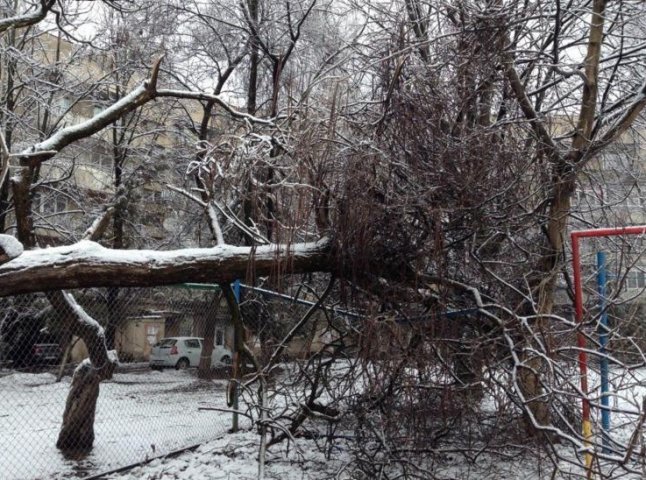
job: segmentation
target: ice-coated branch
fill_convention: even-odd
[[[115,210],[114,206],[111,206],[106,209],[102,213],[99,217],[97,217],[84,233],[82,237],[85,241],[86,240],[96,241],[102,237],[105,231],[109,225],[110,220],[111,220]]]
[[[214,208],[210,202],[206,202],[191,194],[185,190],[169,185],[169,188],[187,197],[205,209],[210,228],[213,234],[216,245],[225,245],[224,237],[220,223]]]
[[[548,132],[542,119],[541,120],[533,107],[528,97],[522,81],[516,70],[512,61],[509,61],[505,67],[505,72],[515,97],[525,116],[531,125],[540,142],[544,145],[549,147],[551,153],[558,159],[559,150],[551,135]]]
[[[0,134],[0,186],[4,185],[9,170],[10,158],[10,153],[8,149],[4,135],[1,131]]]
[[[0,266],[0,297],[22,293],[91,287],[139,287],[175,284],[187,282],[206,283],[230,282],[237,278],[245,278],[250,271],[260,276],[282,272],[288,274],[330,270],[331,266],[329,259],[330,241],[324,238],[316,242],[298,243],[287,245],[270,245],[254,247],[219,246],[211,248],[197,248],[168,251],[107,249],[96,243],[86,240],[67,246],[26,251],[16,258]]]
[[[40,6],[36,11],[11,17],[0,19],[0,33],[12,28],[21,28],[30,26],[36,24],[44,19],[55,3],[55,0],[40,0]]]
[[[275,126],[275,119],[265,119],[249,114],[240,111],[236,109],[218,95],[203,92],[199,92],[184,90],[179,90],[161,89],[157,91],[158,97],[167,97],[183,99],[190,99],[204,101],[210,101],[214,102],[225,110],[233,117],[237,119],[248,121],[249,123],[267,126]]]
[[[591,147],[592,153],[597,153],[606,146],[615,141],[634,124],[635,121],[643,111],[646,106],[646,78],[638,91],[624,111],[608,129],[599,140],[595,141]]]
[[[157,83],[162,57],[156,61],[152,69],[150,78],[143,82],[131,92],[100,113],[85,121],[62,129],[43,141],[33,145],[16,155],[22,162],[31,166],[35,166],[51,158],[67,146],[81,139],[86,138],[102,130],[124,115],[133,111],[157,97]]]

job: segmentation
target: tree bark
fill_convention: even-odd
[[[0,296],[4,296],[42,291],[92,287],[122,287],[171,285],[185,282],[226,283],[245,277],[250,271],[259,276],[282,273],[293,274],[330,270],[334,266],[330,260],[330,240],[324,239],[317,242],[287,245],[270,245],[254,247],[238,247],[228,246],[208,248],[198,248],[170,251],[136,250],[111,250],[92,242],[84,241],[68,246],[26,251],[15,259],[0,266]]]
[[[46,294],[52,306],[70,323],[70,330],[77,334],[85,342],[90,356],[78,366],[74,373],[67,399],[61,428],[56,446],[66,453],[86,452],[92,448],[94,439],[94,421],[100,381],[111,378],[117,363],[116,356],[111,358],[106,347],[104,329],[84,311],[70,295],[61,291]]]
[[[259,52],[259,45],[255,35],[251,35],[250,42],[249,67],[249,82],[247,94],[247,113],[255,116],[257,105],[258,68],[260,63]],[[250,21],[257,25],[258,21],[258,0],[248,0],[248,6]]]
[[[59,449],[67,453],[80,452],[87,452],[92,448],[94,440],[94,422],[97,402],[99,394],[99,386],[102,379],[96,373],[90,363],[84,362],[77,369],[74,374],[68,395],[61,428],[56,445]]]
[[[214,347],[215,328],[217,321],[217,315],[221,297],[221,293],[215,293],[209,305],[204,325],[204,329],[201,336],[203,336],[203,343],[198,370],[198,378],[207,379],[211,378],[211,359]]]

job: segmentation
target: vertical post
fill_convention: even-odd
[[[235,323],[234,334],[234,345],[233,372],[233,377],[234,385],[232,407],[234,411],[232,421],[232,432],[236,433],[239,429],[239,416],[238,412],[239,408],[239,387],[241,367],[241,357],[242,353],[239,347],[241,343],[240,335],[242,335],[239,326],[240,321],[239,317]],[[235,311],[237,312],[236,315],[239,315],[240,291],[240,280],[235,280],[233,284],[233,289],[236,305]]]
[[[583,299],[580,260],[579,239],[576,231],[571,234],[573,261],[573,277],[575,293],[575,318],[579,328],[577,335],[577,345],[579,349],[578,360],[580,372],[580,381],[582,393],[582,431],[585,443],[589,448],[591,445],[592,431],[590,417],[590,404],[588,396],[588,387],[587,368],[586,339],[581,329],[583,318]],[[585,452],[585,464],[589,474],[592,468],[592,454],[589,452]]]
[[[600,314],[599,333],[600,347],[599,345],[600,359],[601,393],[601,399],[602,435],[603,449],[604,453],[609,453],[609,443],[610,417],[609,400],[608,359],[606,355],[606,348],[608,340],[608,321],[606,291],[607,278],[606,271],[606,256],[605,252],[597,252],[597,262],[598,272],[597,276],[599,299]]]
[[[237,303],[239,304],[240,302],[240,291],[241,285],[239,280],[235,280],[233,284],[233,289],[235,298]]]

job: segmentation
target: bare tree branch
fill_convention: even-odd
[[[2,19],[0,21],[0,33],[12,28],[21,28],[33,25],[43,20],[51,9],[55,3],[55,0],[40,0],[40,6],[38,10],[25,14]]]

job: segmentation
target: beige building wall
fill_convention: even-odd
[[[121,361],[148,361],[152,347],[156,343],[165,336],[165,318],[157,316],[145,317],[128,319],[117,331],[115,338],[115,346]],[[74,338],[75,342],[70,354],[70,362],[77,363],[88,357],[88,350],[82,339]]]

